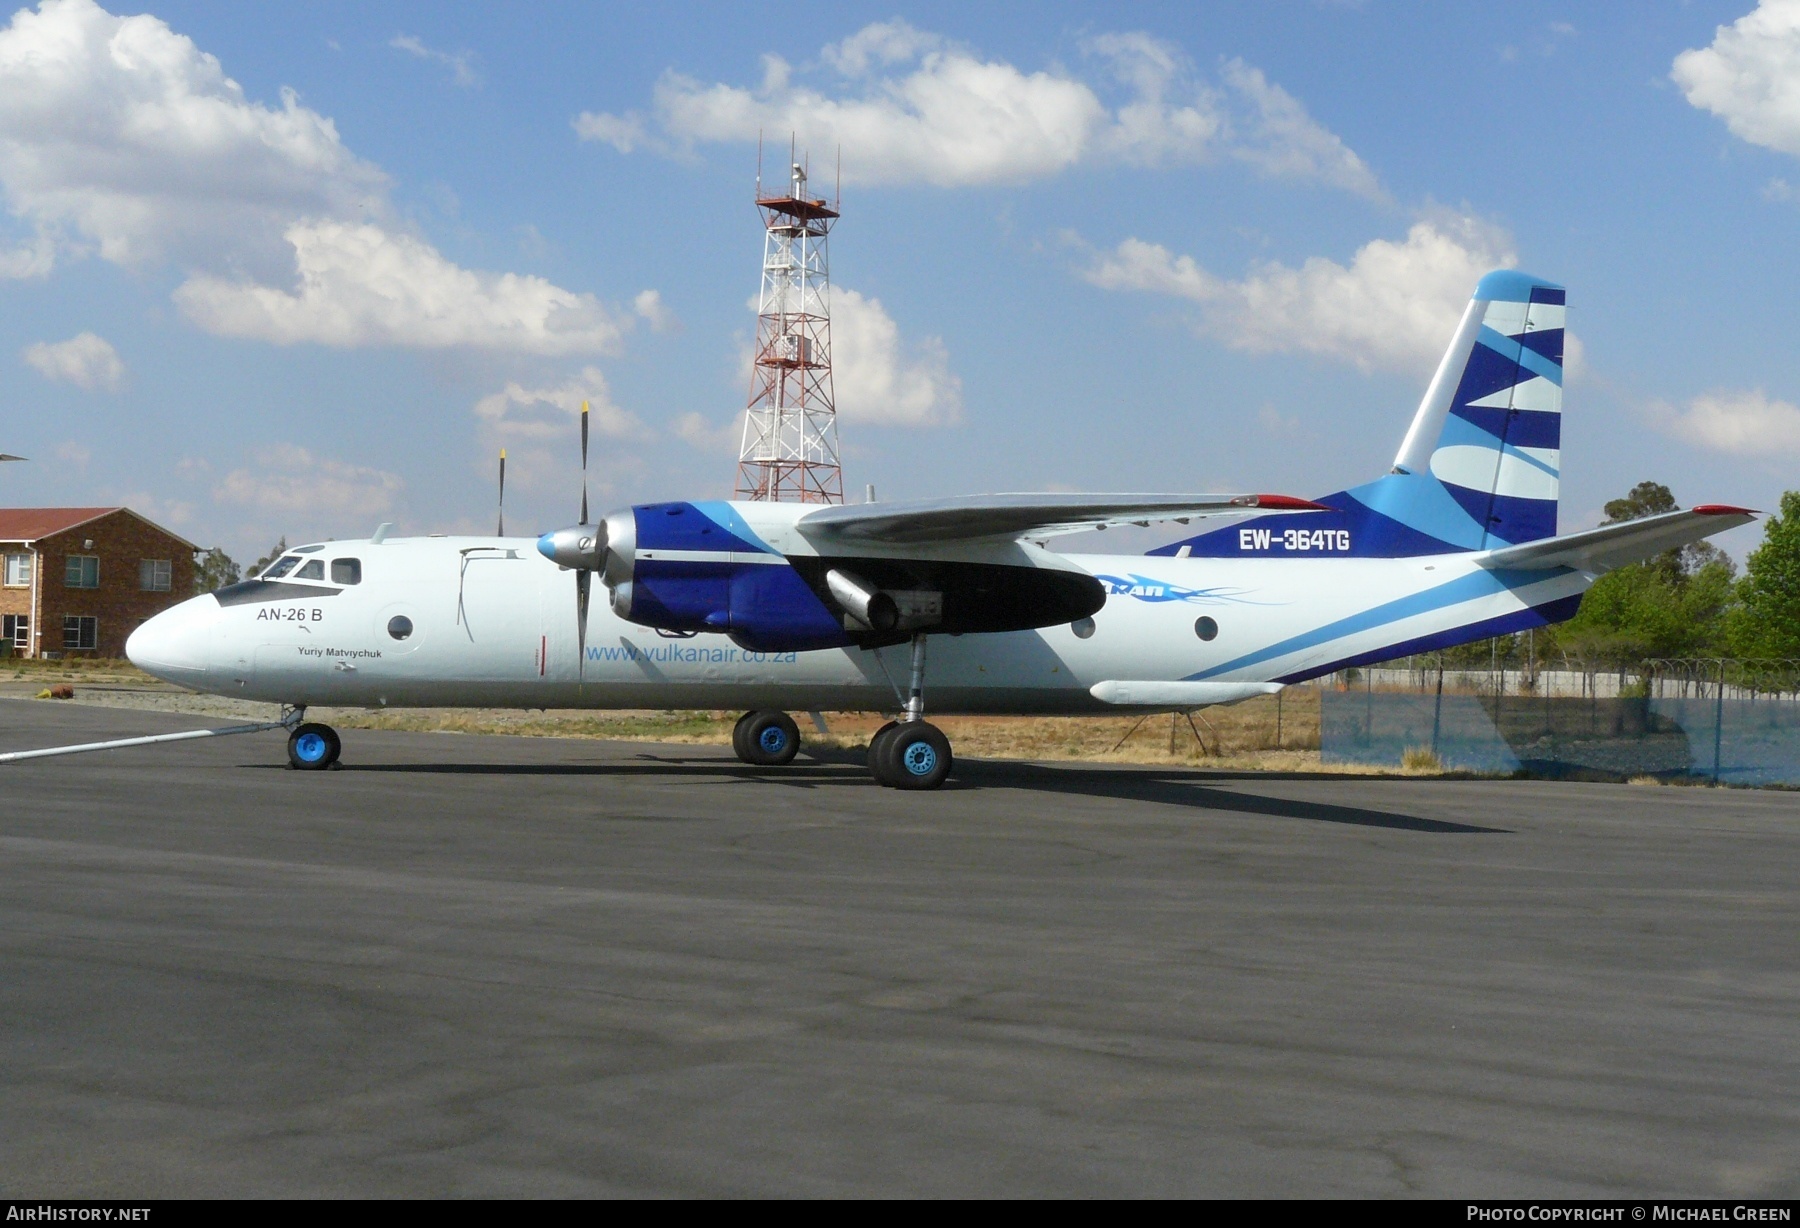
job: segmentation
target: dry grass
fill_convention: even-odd
[[[1414,746],[1405,748],[1402,753],[1402,769],[1410,773],[1434,773],[1443,771],[1443,764],[1440,758],[1429,746]]]
[[[1070,717],[932,716],[962,756],[980,758],[1174,764],[1241,770],[1319,771],[1319,693],[1302,686],[1282,695],[1278,710],[1276,697],[1262,697],[1236,706],[1196,712],[1192,725],[1180,715]],[[361,728],[658,741],[727,746],[738,711],[640,711],[624,712],[431,709],[375,711],[314,709],[317,718],[348,728]],[[829,733],[818,735],[807,715],[795,713],[805,744],[840,749],[860,749],[887,718],[880,713],[825,713]],[[1371,769],[1341,768],[1358,775]]]
[[[1192,725],[1181,715],[1065,717],[930,717],[951,739],[959,755],[978,758],[1168,764],[1251,771],[1322,771],[1369,774],[1382,769],[1320,764],[1320,690],[1311,686],[1296,686],[1281,694],[1194,713]],[[464,709],[450,708],[376,710],[314,707],[312,717],[345,728],[655,741],[726,746],[739,711],[633,711]],[[140,672],[127,661],[85,658],[61,660],[0,659],[0,682],[39,689],[62,683],[99,688],[120,687],[185,694]],[[828,735],[818,735],[805,713],[795,713],[806,745],[859,750],[887,717],[878,713],[827,713]]]

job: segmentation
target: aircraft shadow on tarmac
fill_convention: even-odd
[[[1293,780],[1319,778],[1296,774],[1205,776],[1191,771],[1132,768],[1050,767],[1023,762],[962,760],[945,788],[947,792],[1003,788],[1161,804],[1193,809],[1438,834],[1507,834],[1507,829],[1300,799],[1267,796],[1214,787],[1224,780],[1276,779]],[[807,752],[812,764],[778,769],[755,769],[718,756],[639,754],[629,761],[606,764],[530,764],[430,763],[345,765],[347,770],[364,772],[530,776],[671,777],[750,779],[808,790],[822,786],[873,785],[867,775],[861,750]],[[1333,775],[1334,784],[1348,778]]]

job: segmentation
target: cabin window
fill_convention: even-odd
[[[396,640],[404,640],[410,636],[414,629],[412,621],[404,615],[398,615],[389,620],[387,627],[388,633]]]
[[[167,592],[171,590],[172,582],[172,560],[140,560],[139,586],[141,591],[158,592]]]
[[[298,557],[293,555],[289,555],[280,559],[264,571],[259,578],[271,580],[284,576],[294,568],[300,561]]]
[[[31,556],[27,553],[9,553],[5,555],[4,570],[4,585],[10,587],[29,587],[31,574]]]
[[[1217,622],[1209,616],[1200,616],[1194,625],[1195,633],[1201,641],[1211,641],[1217,636],[1219,628]]]
[[[65,578],[65,587],[80,589],[97,589],[99,585],[99,559],[95,556],[80,556],[72,555],[66,557]]]
[[[63,618],[63,647],[68,650],[94,650],[97,646],[97,618],[93,616],[76,616],[70,615]]]
[[[293,577],[300,580],[311,580],[318,581],[323,579],[324,571],[323,561],[319,559],[308,560]]]
[[[359,584],[361,579],[361,567],[360,560],[355,558],[342,558],[331,561],[331,582],[346,586]]]

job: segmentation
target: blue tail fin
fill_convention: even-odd
[[[1561,286],[1515,272],[1501,271],[1484,276],[1422,401],[1391,472],[1376,481],[1317,499],[1333,511],[1257,517],[1154,550],[1150,554],[1202,557],[1293,556],[1402,557],[1487,549],[1555,536],[1559,485],[1565,293]]]

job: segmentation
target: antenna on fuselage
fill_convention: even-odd
[[[504,448],[499,451],[498,490],[498,513],[497,536],[504,537],[504,496],[506,461],[506,452]]]

